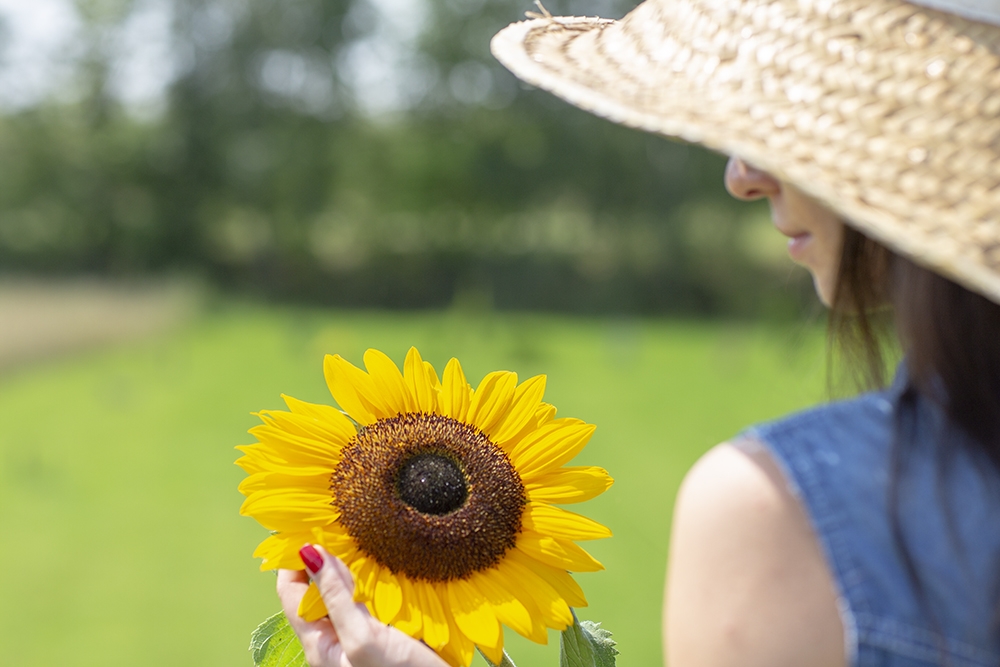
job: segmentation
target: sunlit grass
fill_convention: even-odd
[[[672,499],[685,470],[706,449],[748,425],[818,401],[823,395],[821,335],[812,329],[638,320],[606,320],[484,313],[380,314],[228,307],[160,340],[37,366],[0,381],[0,577],[0,664],[99,666],[249,665],[248,632],[277,608],[272,575],[259,572],[250,554],[266,532],[250,519],[240,518],[235,445],[250,441],[245,431],[257,422],[250,411],[281,407],[280,392],[311,401],[329,401],[321,373],[322,354],[336,351],[359,365],[365,347],[378,347],[400,362],[411,344],[440,370],[450,356],[459,356],[473,384],[489,370],[510,369],[524,377],[543,372],[549,375],[546,398],[564,415],[597,423],[597,434],[576,462],[605,466],[617,480],[610,492],[582,507],[585,513],[613,528],[616,537],[587,545],[608,571],[579,576],[592,604],[578,615],[604,622],[621,644],[620,666],[658,665],[660,604]],[[546,649],[510,638],[509,650],[522,667],[558,665],[556,634]]]

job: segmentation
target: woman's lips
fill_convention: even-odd
[[[789,240],[787,245],[789,254],[793,260],[802,261],[805,257],[809,243],[812,238],[811,234],[806,232],[795,234],[788,234]]]

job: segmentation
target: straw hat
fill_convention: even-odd
[[[618,123],[704,145],[740,157],[809,193],[844,216],[852,225],[891,248],[1000,303],[1000,0],[921,0],[921,6],[898,0],[647,0],[619,21],[596,18],[543,16],[509,26],[494,37],[491,48],[498,59],[524,81],[550,91],[577,106]]]

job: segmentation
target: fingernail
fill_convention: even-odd
[[[323,559],[316,549],[312,545],[306,544],[299,550],[299,555],[310,574],[316,574],[322,567],[324,563]]]

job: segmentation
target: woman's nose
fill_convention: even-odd
[[[729,193],[737,199],[749,201],[776,195],[780,192],[781,187],[780,182],[768,173],[750,166],[738,157],[732,156],[729,160],[725,172],[725,185]]]

